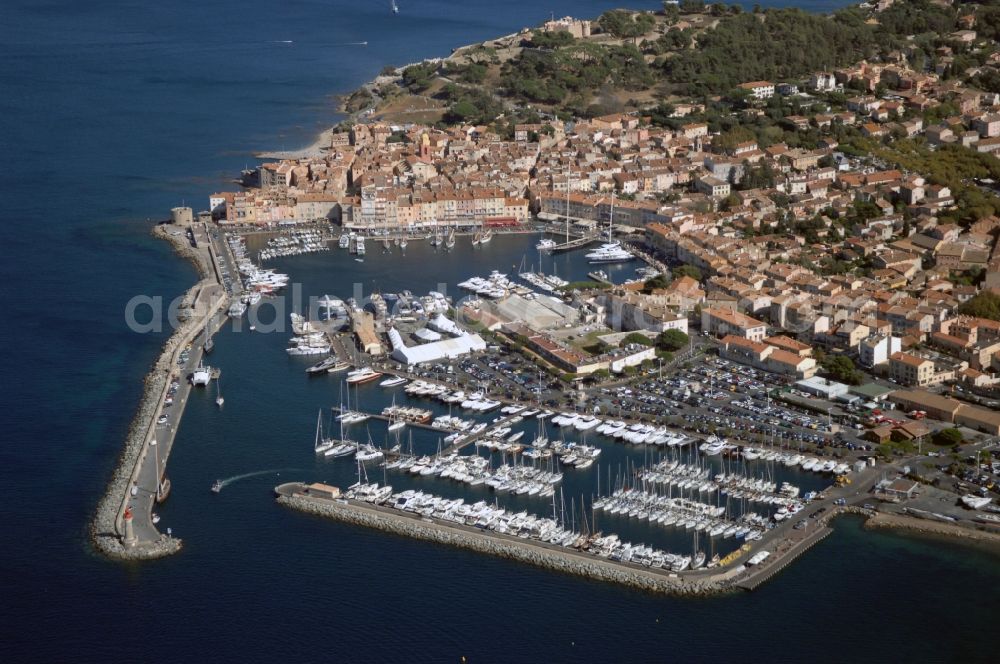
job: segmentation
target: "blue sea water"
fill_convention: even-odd
[[[352,474],[347,465],[317,463],[309,449],[316,410],[340,400],[336,380],[306,380],[301,362],[285,357],[283,336],[221,333],[212,361],[223,368],[226,408],[217,412],[208,394],[192,399],[169,466],[175,489],[161,516],[186,541],[182,555],[155,563],[124,565],[101,559],[88,548],[86,526],[117,457],[147,369],[166,334],[135,335],[125,326],[124,305],[136,293],[174,298],[192,282],[195,273],[149,236],[149,222],[183,201],[199,208],[260,150],[298,147],[335,119],[331,95],[352,89],[385,66],[445,54],[454,46],[517,30],[554,14],[592,16],[619,3],[608,0],[492,3],[400,0],[401,15],[389,16],[388,3],[298,0],[238,3],[34,0],[6,0],[0,23],[0,151],[7,163],[0,193],[3,334],[0,427],[0,580],[0,655],[6,661],[138,661],[264,660],[493,661],[712,661],[987,660],[992,653],[991,620],[1000,608],[995,591],[1000,574],[996,559],[971,549],[862,530],[855,519],[838,521],[836,533],[754,594],[696,601],[656,597],[455,550],[354,528],[284,510],[272,501],[270,488],[287,477],[344,481]],[[306,256],[275,263],[303,283],[308,295],[345,292],[353,284],[419,291],[531,257],[529,239],[497,239],[475,259],[424,270],[423,248],[413,246],[406,261],[373,253],[363,267],[337,256]],[[291,467],[235,482],[217,497],[206,490],[214,478]],[[361,390],[362,406],[379,407],[392,397],[371,386]],[[567,479],[568,494],[590,493],[593,476]],[[628,453],[604,443],[607,467],[623,463]],[[819,11],[841,3],[820,1],[794,4]],[[559,264],[562,276],[579,276],[579,264]],[[418,437],[414,445],[435,446],[434,438]]]

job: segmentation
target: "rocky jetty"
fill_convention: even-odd
[[[185,236],[168,233],[164,224],[153,228],[154,236],[168,240],[178,254],[191,261],[199,272],[202,279],[184,294],[177,318],[183,321],[165,342],[157,359],[144,381],[143,394],[138,408],[133,418],[122,450],[105,493],[99,503],[90,527],[91,538],[96,550],[110,557],[126,560],[152,559],[172,554],[180,550],[182,544],[180,539],[161,534],[158,540],[151,542],[140,542],[128,548],[121,540],[121,521],[127,498],[161,403],[165,397],[177,352],[202,330],[201,313],[194,307],[205,289],[218,288],[218,284],[211,278],[211,270],[202,256],[193,249]]]
[[[720,572],[713,576],[689,577],[649,571],[582,554],[550,548],[512,538],[463,529],[439,523],[417,519],[383,510],[377,510],[337,501],[319,500],[298,496],[280,495],[277,499],[279,503],[298,510],[352,524],[373,528],[400,535],[451,546],[459,547],[532,565],[550,570],[628,586],[654,593],[689,596],[703,596],[734,592],[739,589],[731,583],[729,572]]]

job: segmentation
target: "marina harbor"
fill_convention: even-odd
[[[355,476],[353,482],[278,492],[282,495],[360,505],[476,530],[484,537],[514,537],[526,545],[546,547],[666,575],[672,593],[676,578],[706,581],[712,592],[754,588],[788,564],[805,542],[818,542],[829,517],[848,501],[863,502],[877,476],[870,465],[826,459],[774,438],[745,441],[685,429],[632,412],[603,412],[578,401],[552,401],[552,387],[542,374],[513,392],[496,378],[487,379],[477,354],[492,355],[484,341],[464,350],[459,345],[440,355],[430,350],[448,340],[483,337],[465,326],[480,323],[486,311],[506,326],[529,324],[555,330],[580,314],[560,297],[569,280],[543,274],[544,260],[567,262],[563,274],[589,271],[593,252],[548,252],[544,243],[528,240],[540,260],[538,271],[501,272],[457,280],[454,287],[469,294],[459,302],[443,292],[375,291],[363,297],[326,287],[322,296],[311,296],[308,310],[286,314],[291,336],[283,355],[308,361],[299,367],[311,389],[326,385],[328,403],[318,411],[311,440],[318,468],[333,467],[339,477]],[[308,253],[323,256],[336,239],[302,231],[265,236],[215,235],[211,240],[219,256],[218,283],[230,292],[229,320],[250,329],[251,337],[269,341],[274,335],[253,334],[255,310],[287,299],[295,264],[264,268],[252,260],[302,261]],[[214,393],[220,413],[223,408],[220,371],[206,365],[203,347],[185,350],[177,361],[193,366],[188,383]],[[134,503],[128,513],[140,540],[158,539],[155,491],[148,504]],[[406,261],[424,252],[449,252],[433,238],[408,240]],[[357,258],[357,235],[347,241],[342,261]],[[168,390],[168,400],[190,398],[177,380]],[[227,480],[214,480],[212,492],[225,493]],[[614,274],[626,284],[635,279],[619,267]],[[383,247],[378,258],[388,258],[393,250]],[[615,253],[614,243],[596,251]],[[436,372],[423,368],[436,361]]]
[[[703,662],[771,663],[993,662],[1000,572],[1000,0],[760,0],[759,4],[658,0],[623,8],[611,0],[475,2],[110,2],[6,1],[0,28],[3,151],[13,162],[3,186],[5,367],[2,525],[3,661],[80,664],[145,661],[550,663]]]

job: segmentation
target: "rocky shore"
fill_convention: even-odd
[[[193,263],[202,278],[184,294],[179,316],[183,321],[165,342],[156,361],[145,378],[142,398],[130,426],[123,449],[90,526],[91,539],[96,550],[109,557],[124,560],[153,559],[173,554],[181,549],[182,543],[180,539],[161,534],[158,540],[151,542],[140,542],[130,547],[124,546],[121,537],[121,523],[128,496],[169,384],[177,353],[200,331],[200,317],[196,306],[203,291],[217,285],[211,277],[213,271],[202,255],[193,249],[183,234],[174,235],[168,232],[169,226],[159,225],[152,230],[154,236],[171,242],[175,252]]]
[[[952,542],[963,543],[969,542],[988,546],[994,550],[1000,551],[1000,533],[978,528],[967,527],[955,524],[903,515],[879,512],[871,516],[865,523],[865,527],[871,529],[888,529],[905,531],[931,537],[945,538]]]
[[[300,496],[280,495],[277,499],[279,503],[298,510],[348,523],[377,529],[404,536],[466,549],[529,564],[549,570],[627,586],[654,593],[684,596],[705,596],[736,592],[740,590],[731,582],[732,572],[722,572],[710,577],[689,577],[649,571],[579,554],[552,549],[512,538],[486,534],[391,513],[334,501],[312,499]]]

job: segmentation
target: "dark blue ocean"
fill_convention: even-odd
[[[311,450],[316,411],[341,399],[336,379],[306,379],[301,362],[282,352],[288,336],[221,332],[211,362],[222,369],[226,406],[220,413],[208,392],[192,398],[169,465],[175,491],[159,513],[186,545],[180,555],[154,563],[123,565],[96,556],[88,545],[87,526],[122,445],[147,370],[166,334],[132,334],[125,324],[124,305],[137,293],[172,299],[191,285],[195,272],[149,235],[150,223],[180,203],[199,208],[260,150],[299,147],[336,119],[332,95],[349,91],[387,65],[447,54],[451,48],[567,14],[592,16],[621,3],[613,0],[465,2],[399,0],[400,16],[390,16],[387,3],[299,0],[261,2],[5,0],[0,15],[0,153],[7,164],[0,192],[0,311],[4,313],[0,394],[0,582],[0,657],[5,661],[452,661],[964,661],[992,659],[1000,564],[974,549],[862,530],[857,520],[840,520],[834,534],[754,594],[698,601],[663,598],[305,516],[276,506],[270,489],[287,478],[352,482],[351,464],[317,462]],[[477,254],[469,247],[445,257],[412,245],[406,258],[372,251],[363,267],[338,253],[283,259],[273,264],[303,284],[304,295],[350,295],[353,286],[420,292],[469,277],[532,259],[533,238],[499,238]],[[667,535],[615,522],[598,524],[667,547],[688,546]],[[602,472],[642,458],[597,440],[604,449]],[[567,499],[596,491],[596,473],[566,478]],[[578,261],[564,256],[545,270],[576,279],[587,270]],[[393,395],[371,386],[360,389],[361,407],[379,408]],[[219,496],[207,491],[213,479],[271,471],[231,482]],[[355,432],[382,442],[385,431],[373,423]],[[420,433],[413,446],[431,452],[437,440]],[[786,2],[819,11],[843,2]],[[545,513],[551,506],[525,499],[520,508]],[[457,494],[458,488],[443,482],[426,486]]]

